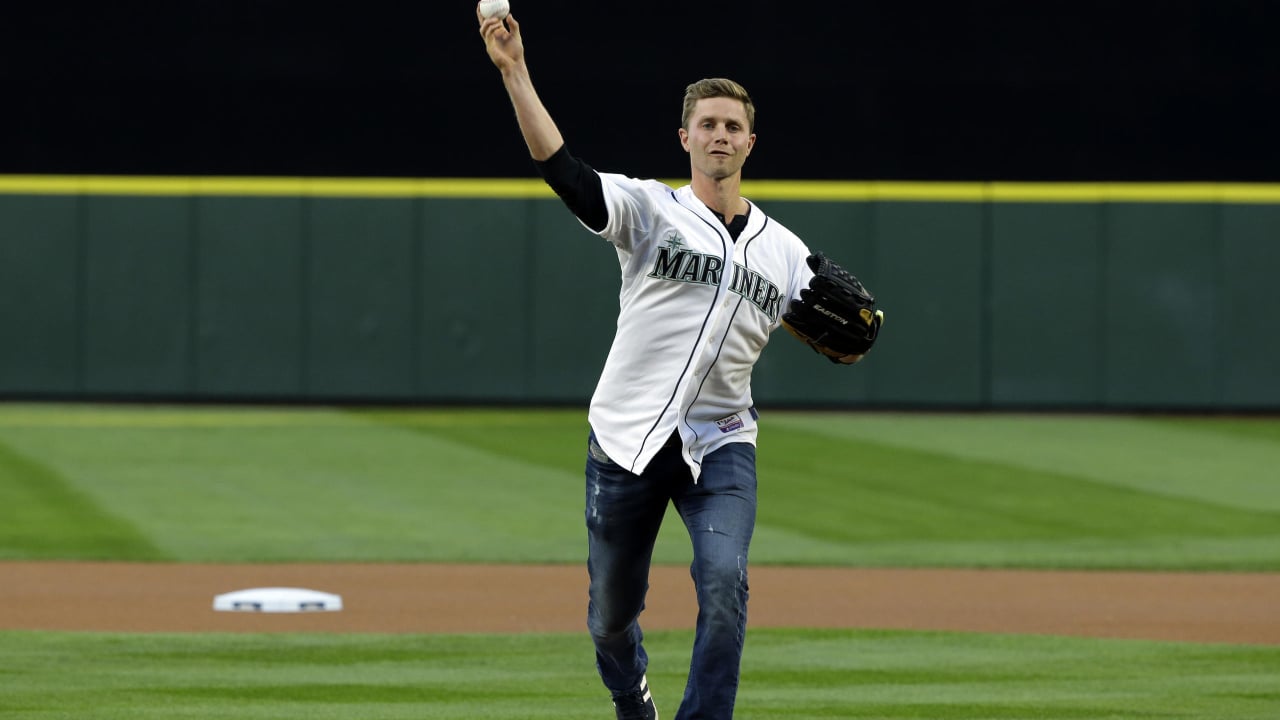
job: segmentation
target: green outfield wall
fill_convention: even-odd
[[[0,176],[0,397],[454,402],[584,402],[589,396],[613,335],[619,273],[613,250],[581,227],[539,181],[49,177]],[[888,318],[877,349],[857,368],[833,367],[783,334],[776,335],[754,374],[759,403],[886,407],[1134,409],[1280,409],[1280,186],[747,182],[743,192],[803,238],[847,264],[878,296]]]

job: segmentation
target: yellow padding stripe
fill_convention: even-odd
[[[1141,202],[1164,203],[1210,203],[1214,202],[1280,204],[1280,184],[1212,183],[992,183],[991,188],[991,200],[1006,202]]]
[[[334,197],[411,198],[418,197],[504,198],[555,197],[540,179],[357,178],[283,177],[115,176],[66,176],[0,175],[0,193],[14,194],[64,195],[217,196],[311,196]]]
[[[0,194],[23,195],[232,196],[291,196],[377,198],[554,198],[554,193],[538,178],[366,178],[53,175],[0,175]],[[1085,203],[1110,202],[1280,204],[1280,184],[1214,183],[1078,183],[834,181],[744,180],[741,192],[751,199],[819,202],[842,201]],[[667,180],[673,186],[685,185],[688,180]]]

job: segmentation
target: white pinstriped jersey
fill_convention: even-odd
[[[697,480],[704,455],[730,442],[755,442],[757,430],[750,385],[753,366],[790,304],[813,275],[805,262],[810,251],[800,239],[752,204],[746,227],[735,243],[725,225],[695,196],[690,185],[675,190],[659,182],[599,172],[609,213],[607,226],[598,233],[616,247],[622,278],[617,333],[591,402],[589,420],[599,445],[614,462],[634,473],[640,474],[675,430],[681,434],[684,457]]]

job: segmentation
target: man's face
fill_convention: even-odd
[[[717,180],[730,177],[740,171],[755,142],[755,135],[749,131],[745,107],[740,100],[718,97],[698,100],[691,115],[688,128],[682,128],[679,132],[682,145],[690,155],[693,171]]]

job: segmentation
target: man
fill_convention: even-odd
[[[652,551],[668,501],[675,505],[691,536],[694,560],[691,566],[699,607],[688,685],[675,719],[732,718],[746,626],[747,558],[756,515],[756,417],[749,386],[752,367],[784,313],[815,273],[805,264],[810,252],[800,240],[740,195],[741,170],[755,145],[753,104],[745,89],[729,79],[702,80],[687,87],[678,138],[690,161],[691,185],[675,190],[656,182],[597,172],[572,155],[530,81],[519,23],[513,17],[484,19],[477,10],[480,32],[512,102],[521,131],[540,173],[582,223],[615,246],[623,276],[617,332],[591,403],[586,482],[590,582],[588,620],[602,681],[612,694],[617,718],[658,718],[645,676],[647,661],[638,620],[644,604]]]

